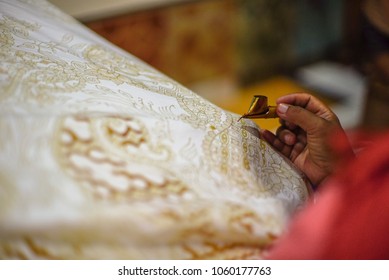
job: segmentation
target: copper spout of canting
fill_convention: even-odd
[[[260,95],[255,95],[252,100],[251,104],[247,113],[243,114],[238,120],[238,121],[243,118],[255,119],[260,118],[277,118],[278,116],[276,112],[276,106],[268,106],[268,99],[266,96]]]

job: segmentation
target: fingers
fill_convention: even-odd
[[[277,136],[267,130],[262,130],[261,132],[262,138],[266,141],[277,150],[292,161],[294,161],[303,151],[306,147],[306,138],[304,134],[296,134],[286,129],[281,130],[277,131]],[[294,138],[293,144],[288,144],[289,140],[284,139],[288,135]]]
[[[297,139],[296,135],[290,130],[282,126],[278,128],[276,134],[279,139],[284,143],[288,145],[293,145],[296,143]]]
[[[317,183],[321,182],[331,171],[334,164],[333,154],[328,140],[336,129],[342,130],[341,125],[337,117],[329,108],[316,98],[308,94],[301,93],[287,95],[282,97],[277,100],[277,114],[280,118],[281,125],[278,129],[275,135],[269,132],[265,132],[263,138],[271,144],[275,148],[290,159],[295,165],[303,171],[312,182]]]
[[[315,131],[321,127],[323,127],[327,121],[326,119],[303,107],[291,105],[283,103],[279,103],[277,107],[277,112],[278,116],[286,121],[286,122],[294,124],[300,127],[305,131],[309,133],[311,131]]]
[[[281,126],[283,126],[291,130],[295,130],[298,126],[297,125],[290,122],[288,122],[282,119],[279,119]]]
[[[267,130],[262,130],[261,133],[262,138],[266,141],[277,150],[283,154],[284,156],[289,157],[292,150],[292,147],[288,145],[287,145],[283,142],[276,136],[274,134]]]
[[[306,149],[306,144],[305,144],[302,142],[296,142],[296,143],[293,147],[289,156],[289,158],[293,163],[297,157]]]
[[[313,96],[305,93],[296,93],[283,96],[277,99],[277,104],[287,104],[303,108],[308,111],[317,116],[325,119],[329,121],[333,121],[337,119],[336,115],[323,103],[320,100]]]

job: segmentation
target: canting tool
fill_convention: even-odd
[[[253,119],[262,118],[277,118],[278,116],[276,112],[276,106],[268,106],[268,100],[267,96],[259,95],[254,95],[250,106],[248,112],[242,115],[238,120],[239,121],[243,118]]]

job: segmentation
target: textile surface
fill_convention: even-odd
[[[308,198],[309,190],[304,179],[290,163],[259,138],[258,128],[253,122],[245,120],[237,121],[239,117],[219,108],[127,53],[107,42],[47,2],[40,0],[0,0],[0,259],[55,259],[236,259],[261,258],[263,252],[283,230],[290,217]]]

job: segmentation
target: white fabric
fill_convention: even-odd
[[[303,178],[293,169],[292,165],[258,137],[258,129],[252,122],[244,120],[237,122],[238,117],[217,107],[125,52],[105,41],[47,2],[39,0],[0,0],[0,257],[6,259],[14,258],[95,259],[164,259],[261,258],[264,249],[282,232],[289,217],[307,198],[309,193]]]

